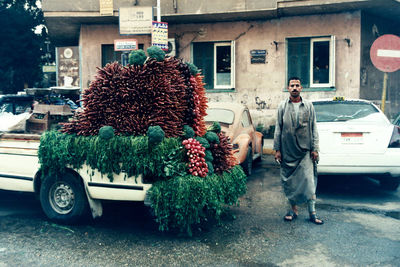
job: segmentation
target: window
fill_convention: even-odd
[[[334,122],[339,121],[341,122],[353,120],[353,121],[366,122],[371,121],[372,116],[376,116],[375,120],[382,118],[379,112],[372,104],[355,101],[338,102],[334,101],[317,101],[313,103],[315,109],[317,122]]]
[[[234,41],[229,42],[210,42],[192,43],[192,55],[193,63],[201,70],[204,77],[205,87],[207,89],[232,89],[235,87],[234,68],[235,63],[234,58],[235,53],[234,50]]]
[[[316,38],[287,38],[287,53],[288,63],[287,74],[288,78],[294,76],[300,77],[302,80],[302,84],[304,88],[310,88],[333,87],[335,86],[335,36],[330,37]]]
[[[241,120],[242,127],[246,128],[250,126],[251,124],[249,114],[247,110],[245,111],[244,111],[242,115]]]
[[[130,51],[114,51],[114,44],[103,44],[102,47],[102,67],[104,67],[107,63],[111,63],[116,61],[119,63],[126,63],[127,61],[128,55]],[[143,49],[144,45],[143,44],[139,44],[139,49]]]
[[[212,121],[219,122],[229,124],[233,124],[235,115],[234,112],[231,110],[219,108],[209,108],[211,109],[207,109],[207,114],[204,119],[205,119],[206,122],[214,122]]]

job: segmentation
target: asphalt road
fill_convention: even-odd
[[[195,233],[193,237],[180,236],[175,233],[162,233],[157,230],[157,226],[142,206],[129,203],[106,203],[103,217],[99,220],[75,226],[57,225],[47,220],[41,211],[39,203],[32,195],[0,191],[0,266],[221,266],[400,266],[400,191],[393,192],[381,190],[376,182],[365,177],[320,177],[318,188],[317,212],[325,221],[324,225],[318,226],[308,222],[306,207],[301,207],[299,217],[295,222],[289,223],[282,220],[286,210],[286,203],[280,184],[278,167],[274,163],[271,156],[265,156],[248,181],[248,192],[241,199],[240,206],[232,208],[230,213],[225,216],[222,225],[202,225]]]

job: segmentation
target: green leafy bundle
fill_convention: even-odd
[[[171,164],[171,152],[181,149],[181,141],[177,138],[164,138],[156,147],[148,145],[148,137],[144,136],[115,136],[107,140],[98,136],[82,136],[65,134],[55,131],[50,131],[44,133],[41,137],[41,141],[38,154],[42,170],[48,173],[62,173],[68,165],[75,169],[80,169],[85,163],[93,169],[97,169],[101,173],[106,175],[112,181],[113,173],[119,174],[122,171],[126,173],[127,177],[134,176],[141,174],[145,177],[155,177],[158,179],[164,179],[168,176],[165,172],[165,167],[169,165],[169,173],[174,172],[171,166],[180,169],[185,168],[184,155],[178,153],[172,158],[180,163]]]
[[[225,172],[220,175],[215,174],[208,175],[206,179],[190,175],[176,177],[173,179],[156,182],[149,191],[150,197],[156,220],[159,225],[159,230],[164,231],[172,229],[177,229],[191,236],[193,226],[200,223],[204,220],[211,218],[216,219],[218,222],[222,213],[227,205],[234,205],[238,203],[238,198],[246,192],[246,176],[240,166],[235,166],[229,172]]]
[[[38,153],[42,171],[48,174],[62,174],[68,167],[79,169],[85,164],[105,175],[112,181],[113,173],[125,172],[127,177],[136,176],[141,174],[145,177],[154,177],[153,185],[149,192],[159,229],[163,231],[176,228],[191,235],[193,226],[208,218],[220,219],[220,215],[227,206],[236,204],[239,197],[246,192],[246,176],[240,166],[236,166],[229,170],[220,174],[210,174],[205,177],[199,177],[188,174],[185,152],[179,138],[164,138],[157,146],[149,145],[148,136],[114,136],[108,139],[97,136],[81,136],[61,133],[56,131],[44,132],[41,138],[41,142]]]

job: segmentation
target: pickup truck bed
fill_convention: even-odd
[[[4,133],[0,135],[0,189],[17,191],[34,192],[33,182],[35,175],[39,168],[39,164],[37,154],[40,142],[40,135],[34,134],[12,134]]]
[[[40,143],[40,135],[34,134],[16,134],[4,133],[0,135],[0,189],[16,191],[33,192],[39,196],[43,210],[49,218],[62,223],[73,223],[84,217],[90,207],[93,217],[99,217],[102,213],[101,200],[136,201],[145,201],[147,191],[151,188],[152,184],[142,184],[142,176],[134,177],[125,177],[124,173],[114,174],[113,182],[96,170],[91,169],[88,165],[84,165],[78,170],[70,168],[67,173],[56,177],[45,174],[42,178],[38,156],[38,152]]]

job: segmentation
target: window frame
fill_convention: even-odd
[[[289,55],[289,43],[291,39],[303,39],[309,41],[308,62],[309,66],[308,67],[308,76],[309,82],[303,90],[306,91],[314,91],[335,90],[335,72],[336,58],[335,53],[336,49],[335,47],[336,39],[334,35],[327,35],[323,36],[296,36],[286,37],[286,81],[290,75],[294,75],[289,73],[290,68],[289,67],[289,59],[291,55]],[[320,42],[322,41],[329,41],[329,82],[321,84],[322,83],[313,83],[313,46],[314,42]],[[304,77],[299,77],[302,78],[304,81]]]
[[[207,92],[218,92],[226,90],[233,91],[235,88],[235,42],[236,41],[233,40],[229,41],[208,41],[204,43],[210,43],[213,47],[213,57],[212,62],[213,66],[211,68],[213,73],[212,82],[212,88],[208,89],[207,88]],[[230,84],[228,85],[218,85],[217,82],[217,47],[221,47],[219,46],[230,46],[231,50],[231,63]],[[191,45],[191,63],[194,63],[194,44],[197,43],[203,43],[201,42],[192,42]]]
[[[235,48],[234,50],[235,45],[235,41],[231,41],[229,42],[214,42],[214,63],[213,61],[214,67],[213,65],[214,71],[214,78],[213,76],[214,82],[214,89],[234,89],[235,87]],[[231,50],[231,63],[230,84],[228,85],[218,85],[217,82],[217,47],[221,47],[219,46],[230,46]]]
[[[335,85],[335,36],[329,36],[331,37],[326,37],[310,38],[310,52],[309,56],[310,60],[309,71],[310,84],[310,88],[319,88],[334,87]],[[313,69],[314,49],[314,43],[319,42],[325,42],[328,41],[329,43],[329,79],[328,83],[314,83],[314,73]]]

